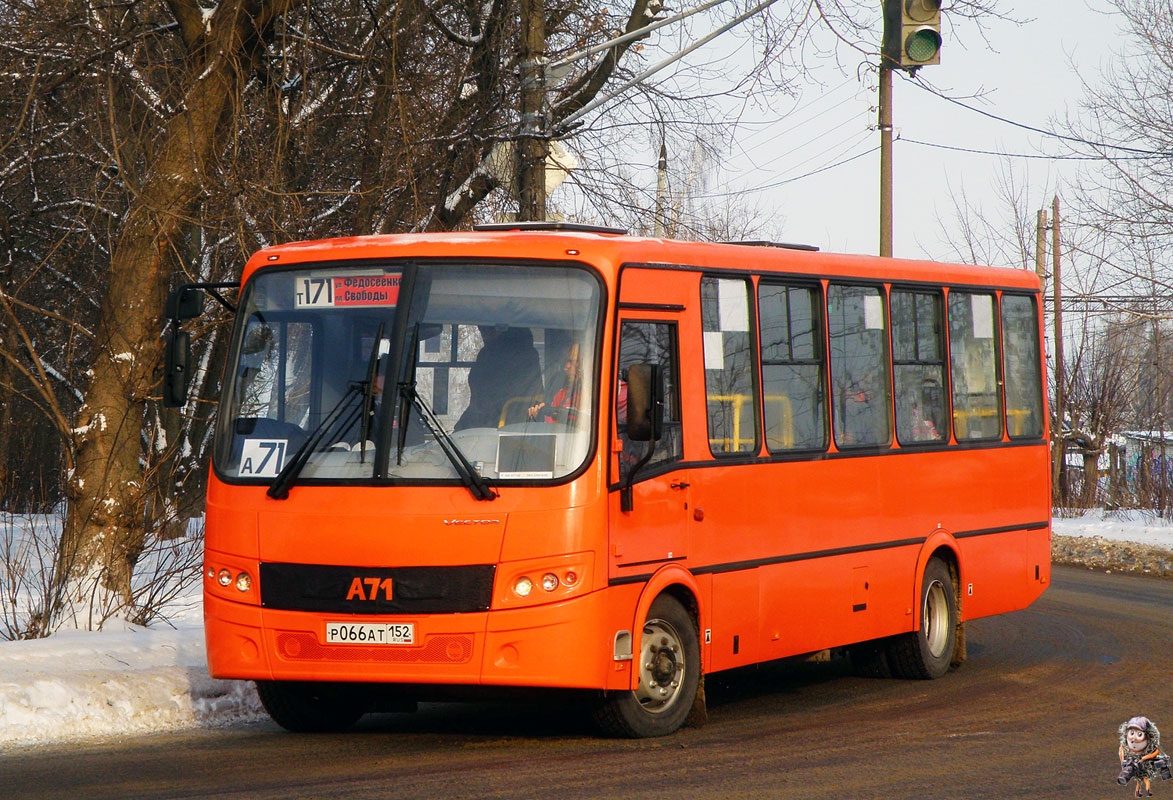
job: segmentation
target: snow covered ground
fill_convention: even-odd
[[[1058,517],[1053,518],[1053,534],[1083,538],[1098,537],[1115,541],[1131,542],[1173,550],[1173,527],[1168,520],[1160,520],[1151,512],[1130,511],[1116,512],[1105,512],[1101,510],[1092,510],[1078,516],[1068,518]]]
[[[202,726],[214,726],[264,716],[252,685],[245,682],[214,680],[207,676],[198,588],[197,582],[186,596],[174,599],[173,628],[163,624],[149,629],[118,623],[100,632],[65,631],[42,641],[0,641],[0,749],[89,738],[101,738]],[[1151,515],[1090,513],[1080,517],[1054,519],[1055,534],[1082,537],[1097,536],[1173,549],[1173,527]]]

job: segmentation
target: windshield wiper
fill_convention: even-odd
[[[435,438],[465,485],[476,500],[494,500],[500,495],[491,488],[444,429],[432,410],[416,390],[415,377],[415,351],[413,351],[412,362],[408,374],[408,379],[400,384],[399,389],[402,401],[406,405],[409,401],[416,410],[421,420]],[[405,423],[410,414],[405,411],[400,417],[397,463],[401,463],[402,450],[405,436]],[[413,341],[418,341],[418,323],[413,336]]]
[[[364,389],[360,430],[360,463],[364,463],[367,444],[371,428],[376,382],[376,376],[380,354],[380,347],[386,322],[385,320],[380,322],[368,361]]]
[[[310,433],[305,442],[295,451],[275,478],[266,493],[273,499],[283,500],[288,497],[290,487],[305,466],[310,456],[329,432],[334,431],[334,436],[342,434],[352,426],[363,408],[361,404],[346,408],[349,402],[360,395],[365,389],[364,382],[360,381],[351,384],[336,404]],[[337,423],[340,419],[343,423],[340,427]]]
[[[402,455],[406,440],[407,428],[410,418],[410,411],[412,406],[408,401],[409,397],[404,394],[404,386],[409,387],[414,394],[416,383],[416,369],[418,357],[419,338],[420,326],[418,321],[413,328],[410,344],[411,359],[407,368],[406,378],[400,385],[400,393],[403,400],[399,408],[396,460],[397,465],[402,465]]]

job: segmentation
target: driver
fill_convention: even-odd
[[[548,422],[563,422],[569,425],[576,421],[581,389],[581,364],[579,343],[572,343],[569,347],[562,370],[563,376],[559,387],[546,401],[531,406],[528,410],[528,419]]]

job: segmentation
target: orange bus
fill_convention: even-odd
[[[214,677],[255,680],[266,711],[290,730],[344,729],[365,713],[457,688],[465,697],[505,687],[584,689],[604,730],[624,736],[663,736],[703,714],[703,675],[761,662],[845,647],[863,668],[909,678],[936,678],[964,659],[964,621],[1028,606],[1048,584],[1050,531],[1048,434],[1038,278],[1028,271],[819,253],[803,247],[666,241],[565,223],[439,234],[362,237],[284,245],[262,250],[244,268],[214,444],[206,510],[204,605],[209,670]],[[170,342],[166,395],[182,403],[186,337],[180,331]],[[173,291],[169,306],[175,325],[199,312],[202,284]]]

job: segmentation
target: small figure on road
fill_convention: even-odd
[[[1173,777],[1170,766],[1169,756],[1162,753],[1159,747],[1160,738],[1159,729],[1145,716],[1135,716],[1119,726],[1118,730],[1120,737],[1119,755],[1121,767],[1117,780],[1118,784],[1125,786],[1131,781],[1136,780],[1135,797],[1152,797],[1151,783],[1154,778],[1168,780]]]

